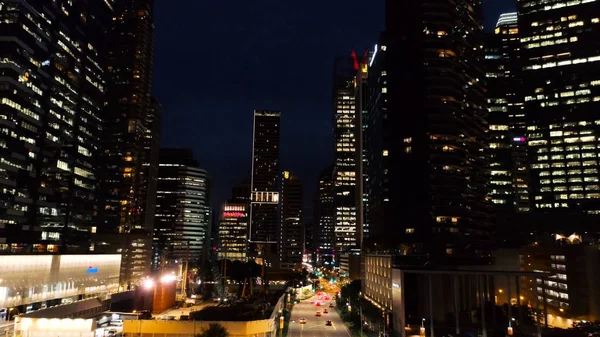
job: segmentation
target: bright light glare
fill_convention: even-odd
[[[176,276],[172,274],[169,274],[162,276],[160,281],[162,282],[160,283],[165,283],[172,282],[176,280]]]
[[[153,280],[148,278],[149,279],[145,279],[143,283],[143,287],[146,289],[150,289],[154,287],[154,282]]]

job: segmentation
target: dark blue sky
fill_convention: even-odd
[[[354,48],[361,54],[364,49],[373,45],[383,27],[384,0],[175,0],[167,1],[157,0],[155,13],[156,35],[154,92],[163,106],[163,147],[191,147],[200,163],[214,178],[214,206],[229,197],[231,187],[249,175],[251,161],[252,113],[254,109],[277,109],[282,111],[281,168],[296,172],[304,183],[305,193],[314,194],[318,173],[331,162],[332,152],[331,117],[331,86],[333,58],[337,55],[346,55]],[[487,28],[494,25],[499,13],[514,9],[514,0],[483,0]]]

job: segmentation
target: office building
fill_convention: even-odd
[[[279,235],[279,247],[280,267],[283,269],[295,269],[300,270],[303,258],[303,216],[302,212],[303,198],[302,184],[298,177],[289,171],[283,171],[281,185],[281,196],[280,200],[281,204],[281,215]]]
[[[223,203],[219,219],[218,230],[218,258],[221,260],[226,259],[226,260],[246,262],[248,257],[248,244],[249,214],[249,204],[246,200],[233,199]]]
[[[357,154],[357,135],[355,104],[354,77],[359,66],[354,52],[351,57],[337,57],[334,63],[333,86],[333,117],[334,153],[334,182],[333,199],[335,212],[334,221],[335,249],[339,252],[344,252],[360,248],[360,235],[358,225],[358,211],[356,195],[357,169],[357,162],[361,153]]]
[[[363,247],[373,251],[390,251],[429,256],[433,259],[446,256],[486,256],[490,241],[489,207],[486,199],[488,176],[486,152],[487,148],[487,110],[483,84],[483,38],[481,6],[480,1],[462,0],[453,5],[433,6],[436,1],[391,1],[386,2],[386,28],[374,50],[370,61],[368,87],[370,91],[367,132],[369,215],[370,234],[368,242]]]
[[[250,254],[257,259],[257,263],[263,263],[267,266],[276,267],[279,260],[277,256],[278,231],[279,181],[280,112],[269,110],[254,110],[253,136],[252,171],[251,185],[250,226],[249,238],[250,244]]]
[[[570,214],[568,221],[571,230],[584,225],[585,214],[592,215],[600,214],[600,179],[598,175],[598,142],[600,135],[600,118],[597,113],[600,106],[600,54],[597,44],[600,34],[600,18],[598,14],[598,3],[594,1],[579,1],[551,4],[539,0],[530,2],[518,1],[519,23],[519,34],[521,42],[521,58],[523,66],[523,87],[527,125],[528,156],[530,167],[530,189],[533,211],[539,214],[548,214],[548,227],[557,214]],[[575,213],[583,216],[573,221]],[[598,222],[593,216],[592,225]]]
[[[97,195],[95,187],[97,183],[103,105],[107,88],[103,56],[108,26],[112,17],[111,1],[83,3],[68,1],[35,1],[4,1],[0,6],[0,131],[0,185],[3,192],[0,207],[0,253],[86,252],[90,249],[89,236],[95,229],[92,225]]]
[[[520,45],[518,32],[517,13],[505,13],[500,16],[494,32],[486,35],[485,46],[485,64],[489,115],[488,119],[489,127],[490,179],[489,195],[497,210],[500,215],[529,211],[527,151],[525,115],[522,92]]]
[[[152,236],[154,224],[154,209],[159,137],[160,107],[151,97],[153,70],[154,46],[153,0],[148,0],[117,1],[110,37],[110,49],[107,56],[108,70],[108,95],[105,113],[103,171],[99,187],[101,196],[97,219],[98,235],[96,241],[104,252],[123,252],[123,273],[121,282],[128,286],[134,285],[150,271],[151,261]]]
[[[184,149],[162,148],[160,152],[156,209],[153,246],[154,256],[153,261],[155,269],[179,262],[189,262],[191,267],[199,265],[204,255],[210,236],[211,213],[210,208],[210,182],[207,172],[199,167],[199,163],[193,158],[192,149]]]
[[[315,201],[314,211],[315,233],[316,231],[315,244],[316,261],[318,266],[335,264],[335,246],[334,219],[333,176],[333,167],[329,167],[320,173],[318,183],[318,195]]]

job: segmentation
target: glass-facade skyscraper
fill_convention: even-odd
[[[334,183],[333,192],[334,214],[334,240],[335,250],[339,253],[359,248],[361,234],[357,225],[358,215],[356,183],[357,185],[357,167],[360,163],[360,153],[357,154],[357,133],[356,120],[355,105],[356,99],[354,85],[354,78],[358,68],[355,53],[353,57],[336,57],[334,64],[333,89],[333,123],[334,147],[334,168],[333,177]]]
[[[523,67],[523,87],[527,125],[527,137],[531,175],[530,187],[533,212],[540,214],[600,214],[600,179],[598,172],[600,166],[598,162],[600,134],[600,53],[598,46],[600,35],[600,18],[597,1],[550,2],[539,0],[517,1],[519,14],[519,33],[522,45],[521,56]],[[575,222],[571,216],[569,231],[582,224],[579,217]]]
[[[490,182],[489,195],[499,213],[529,212],[528,177],[526,131],[526,122],[522,91],[522,77],[520,51],[520,44],[518,30],[517,13],[505,13],[500,16],[493,33],[486,34],[485,45],[485,62],[487,97],[489,113],[488,119],[489,127]]]
[[[199,266],[201,259],[206,257],[210,235],[211,214],[210,207],[211,185],[207,172],[199,167],[199,163],[193,158],[193,153],[191,149],[179,149],[163,148],[160,152],[157,191],[156,214],[153,239],[154,265],[157,269],[162,265],[185,261],[189,262],[191,266]]]
[[[0,253],[30,253],[85,252],[90,249],[90,234],[96,231],[92,221],[96,211],[98,170],[104,101],[107,90],[107,76],[103,59],[108,26],[113,14],[112,1],[75,2],[71,1],[5,1],[0,4],[0,183],[2,190],[0,208]]]

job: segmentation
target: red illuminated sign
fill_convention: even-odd
[[[232,217],[236,218],[245,217],[245,213],[241,212],[224,212],[223,215],[223,217],[227,218]]]

